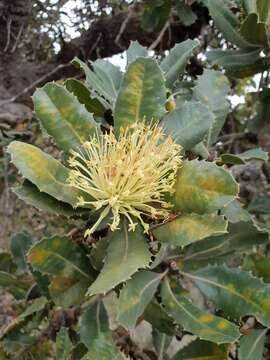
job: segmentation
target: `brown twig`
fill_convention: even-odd
[[[10,103],[14,102],[21,96],[27,93],[32,89],[44,81],[49,77],[60,70],[61,69],[72,65],[69,63],[65,63],[67,64],[61,64],[59,65],[51,71],[47,73],[32,83],[27,87],[25,88],[19,93],[13,97],[8,99],[1,102],[0,101],[0,106]]]
[[[161,41],[166,31],[169,26],[169,21],[167,21],[163,27],[155,41],[149,46],[149,50],[154,50],[156,47]]]

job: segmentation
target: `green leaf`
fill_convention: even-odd
[[[253,213],[260,214],[270,214],[270,195],[260,195],[262,196],[255,197],[251,202],[248,207],[248,210]]]
[[[91,263],[94,268],[99,271],[101,270],[104,264],[104,259],[106,256],[107,250],[109,243],[109,237],[104,237],[100,239],[99,239],[95,247],[92,248],[89,256]]]
[[[247,252],[252,250],[254,246],[266,244],[268,240],[268,233],[265,231],[261,231],[254,225],[252,221],[247,222],[240,222],[233,224],[229,224],[228,229],[228,233],[223,235],[207,238],[197,243],[192,244],[185,252],[183,260],[185,270],[189,270],[203,267],[210,263],[214,263],[220,260],[224,262],[228,257],[232,258],[232,256],[235,252],[239,257],[239,253]]]
[[[268,0],[257,0],[256,4],[257,6],[257,10],[259,17],[259,21],[263,22],[267,22],[268,17],[270,8],[270,4]]]
[[[250,273],[237,269],[230,269],[225,266],[210,266],[206,268],[199,270],[192,274],[183,273],[189,278],[192,279],[205,296],[216,305],[216,307],[224,311],[228,315],[236,319],[246,315],[255,315],[259,322],[266,326],[270,326],[270,285],[264,283],[259,279],[253,277]]]
[[[134,330],[138,317],[141,316],[145,309],[152,299],[162,278],[163,274],[146,271],[140,271],[132,277],[132,279],[128,281],[125,287],[121,290],[119,299],[118,308],[118,322],[130,331]]]
[[[263,355],[265,339],[266,335],[267,329],[262,329],[258,330],[252,330],[251,334],[247,335],[241,337],[239,345],[240,345],[238,352],[238,359],[241,360],[258,360],[263,359]]]
[[[222,0],[207,0],[207,5],[211,16],[215,24],[219,31],[221,31],[225,39],[235,45],[241,48],[248,48],[254,46],[244,39],[239,33],[240,24],[237,17]]]
[[[268,47],[267,28],[265,23],[261,22],[259,22],[259,18],[258,14],[252,13],[247,16],[247,17],[241,25],[241,27],[240,32],[244,39],[248,41],[248,42],[258,46],[263,46],[267,48]]]
[[[135,122],[145,120],[149,122],[154,119],[157,120],[163,116],[165,112],[166,90],[164,83],[164,77],[161,70],[155,60],[148,58],[137,58],[134,62],[129,65],[123,79],[117,98],[114,111],[114,121],[116,134],[119,134],[120,128],[133,124]]]
[[[164,333],[170,336],[174,335],[175,333],[175,327],[173,319],[170,317],[168,315],[160,305],[156,302],[152,301],[147,307],[143,315],[144,319],[151,324],[153,328],[157,330],[161,333]]]
[[[10,292],[16,299],[20,299],[24,298],[26,291],[30,286],[32,282],[21,280],[20,280],[16,277],[15,276],[3,271],[0,271],[0,288],[3,288]]]
[[[174,141],[182,146],[185,150],[189,150],[202,141],[214,122],[214,117],[212,112],[204,105],[199,102],[195,101],[189,101],[178,107],[173,111],[165,115],[161,123],[164,133],[171,136]]]
[[[200,101],[207,106],[213,112],[214,116],[214,120],[213,124],[209,130],[205,141],[208,148],[211,145],[216,141],[221,130],[223,126],[227,115],[229,111],[229,104],[226,98],[228,94],[230,88],[228,80],[220,71],[211,70],[205,69],[203,74],[199,76],[196,82],[193,95],[194,99]]]
[[[106,108],[111,108],[115,101],[116,97],[115,80],[115,76],[116,75],[115,71],[120,71],[114,69],[113,73],[108,74],[108,69],[105,65],[102,70],[102,66],[99,62],[94,68],[94,63],[91,63],[95,71],[91,70],[88,65],[76,57],[72,62],[74,64],[81,68],[85,72],[86,80],[86,86],[91,92],[91,96],[98,99]]]
[[[259,102],[256,108],[256,114],[254,118],[252,119],[248,125],[249,130],[253,131],[251,132],[256,132],[264,134],[264,133],[268,133],[270,132],[270,128],[268,116],[270,107],[270,89],[266,88],[263,91],[259,92],[255,95],[259,98]],[[268,69],[269,67],[269,63],[267,68]]]
[[[168,87],[172,87],[174,83],[179,77],[179,76],[183,74],[188,61],[192,55],[193,50],[199,46],[199,44],[197,41],[188,39],[187,40],[175,45],[161,63],[161,69],[165,72],[166,84]]]
[[[88,305],[84,310],[81,316],[79,324],[79,329],[80,339],[89,350],[91,350],[92,342],[98,339],[100,334],[108,332],[109,328],[109,324],[107,315],[106,310],[101,299],[93,304]]]
[[[223,168],[209,162],[203,161],[194,160],[190,161],[185,161],[179,171],[176,179],[174,196],[171,199],[177,210],[189,213],[193,213],[202,214],[214,212],[228,204],[237,196],[238,190],[238,185],[233,178],[230,173]]]
[[[80,210],[74,209],[68,204],[57,200],[53,197],[44,192],[39,191],[37,187],[29,181],[25,180],[22,185],[12,188],[12,190],[20,199],[29,204],[33,206],[39,210],[48,212],[69,217],[73,216],[77,214],[80,214]],[[87,211],[86,209],[81,211]]]
[[[173,356],[172,360],[224,360],[228,359],[228,352],[229,350],[227,345],[217,345],[212,342],[196,339],[196,340],[183,349]]]
[[[87,295],[104,294],[119,284],[129,279],[138,269],[147,267],[151,259],[151,254],[148,249],[147,243],[141,229],[137,229],[133,232],[128,232],[126,224],[125,222],[121,229],[116,232],[111,232],[109,235],[109,245],[107,250],[107,254],[103,268],[95,281],[88,290]]]
[[[97,59],[96,61],[92,62],[91,63],[92,66],[94,71],[97,75],[106,85],[106,89],[111,93],[115,100],[118,91],[119,90],[122,78],[122,73],[119,67],[113,64],[109,61],[104,59]]]
[[[270,259],[257,253],[255,254],[251,254],[243,259],[242,269],[246,271],[252,271],[253,275],[260,278],[265,282],[270,284]]]
[[[230,343],[235,341],[239,338],[240,334],[237,326],[227,320],[213,315],[198,308],[194,305],[185,297],[173,292],[167,279],[166,279],[162,286],[161,293],[162,301],[168,314],[173,317],[176,323],[184,327],[184,329],[196,335],[202,339],[218,343]]]
[[[68,358],[68,354],[69,354],[72,348],[72,343],[70,339],[69,338],[68,329],[64,327],[62,327],[58,333],[56,339],[56,360],[65,360]]]
[[[222,163],[231,164],[244,164],[249,161],[255,159],[257,160],[268,161],[269,157],[268,153],[264,151],[260,148],[255,148],[246,151],[242,153],[236,155],[234,154],[222,154],[220,158]]]
[[[11,254],[7,252],[1,252],[0,255],[0,271],[6,272],[9,273],[14,273],[16,270],[16,266],[13,261]]]
[[[141,25],[144,30],[148,32],[155,32],[161,30],[164,25],[168,20],[171,8],[171,0],[148,0],[144,5],[144,12],[143,12]]]
[[[84,360],[98,360],[96,359],[103,360],[128,360],[128,358],[116,347],[111,338],[106,334],[101,333],[98,339],[96,339],[92,342],[90,351],[81,359]]]
[[[26,255],[27,252],[31,246],[33,242],[33,240],[29,233],[25,232],[21,232],[14,235],[11,239],[10,248],[13,259],[18,268],[19,269],[24,271],[27,270]]]
[[[81,104],[85,105],[86,108],[88,112],[92,113],[96,116],[103,117],[106,110],[106,109],[103,105],[98,99],[94,98],[91,97],[91,94],[87,87],[80,81],[76,79],[69,79],[65,81],[65,86],[69,92],[72,92],[77,98]]]
[[[166,353],[172,341],[172,336],[169,336],[163,333],[161,333],[155,329],[153,329],[153,340],[155,348],[156,351],[158,355],[158,359],[163,360],[168,360],[169,358]]]
[[[40,191],[48,194],[60,201],[65,202],[75,207],[78,202],[78,198],[82,192],[72,186],[68,185],[67,180],[69,176],[69,169],[64,166],[57,160],[42,151],[38,148],[32,145],[17,141],[12,141],[8,147],[8,151],[11,155],[12,161],[25,178],[27,179],[37,186]],[[84,197],[88,195],[83,192]]]
[[[189,26],[193,24],[197,19],[197,15],[193,12],[191,6],[186,3],[185,0],[177,0],[176,3],[176,7],[177,13],[180,19],[181,23],[185,26]]]
[[[129,48],[127,50],[127,66],[133,62],[139,57],[148,57],[148,52],[147,48],[143,47],[138,41],[131,41]]]
[[[236,200],[234,200],[231,202],[223,208],[221,210],[222,214],[225,215],[228,220],[233,223],[242,222],[240,221],[246,222],[251,220],[251,216],[247,210],[243,208],[240,202]]]
[[[33,300],[33,302],[29,305],[28,305],[24,312],[19,315],[16,319],[16,321],[20,322],[27,318],[29,316],[44,309],[48,301],[46,297],[42,296],[42,297]]]
[[[165,224],[163,224],[153,229],[153,233],[159,242],[170,244],[173,247],[184,247],[194,242],[199,241],[209,236],[214,235],[219,235],[227,232],[227,222],[224,217],[212,214],[208,215],[186,214],[188,215],[181,215],[175,219]]]
[[[48,83],[44,86],[36,90],[33,96],[34,110],[42,125],[46,130],[54,139],[59,147],[68,153],[71,149],[78,150],[83,143],[88,140],[90,135],[96,133],[98,129],[97,125],[92,115],[86,110],[85,106],[81,104],[77,98],[64,87],[54,83]]]
[[[50,294],[55,302],[64,306],[74,305],[74,303],[82,301],[86,290],[93,280],[93,276],[91,270],[87,257],[77,244],[73,243],[69,238],[63,237],[55,236],[51,238],[44,238],[33,246],[28,253],[28,260],[31,264],[33,268],[47,275],[52,279],[49,288]]]

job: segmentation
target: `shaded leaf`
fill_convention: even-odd
[[[131,41],[129,48],[127,50],[127,66],[131,63],[135,61],[138,57],[146,57],[148,56],[148,52],[147,48],[143,47],[138,41]]]
[[[249,122],[248,127],[250,131],[261,133],[269,133],[270,131],[269,119],[270,103],[270,89],[266,88],[264,90],[257,93],[258,99],[259,97],[259,102],[256,108],[256,114],[254,118]],[[267,64],[266,68],[268,69],[269,68],[269,64]]]
[[[73,209],[73,207],[66,203],[57,200],[53,197],[44,192],[39,191],[38,187],[33,184],[29,181],[25,180],[22,185],[12,188],[13,192],[22,200],[38,209],[38,210],[45,211],[59,215],[63,215],[69,217],[73,216],[80,213],[80,210]]]
[[[13,261],[11,254],[7,252],[1,252],[0,255],[0,271],[6,272],[9,273],[14,273],[16,270],[16,266],[14,262]]]
[[[192,279],[206,297],[214,303],[216,307],[223,310],[228,315],[236,319],[246,315],[254,315],[264,326],[269,326],[270,322],[270,285],[264,283],[259,279],[253,277],[250,273],[237,269],[230,269],[225,266],[210,266],[206,268],[199,270],[192,274],[184,274]]]
[[[65,306],[74,305],[74,303],[82,301],[84,293],[93,280],[93,276],[87,257],[77,244],[73,243],[69,238],[56,236],[51,238],[46,238],[35,244],[30,250],[28,254],[28,260],[31,264],[33,268],[47,275],[52,279],[49,288],[50,294],[56,302]]]
[[[249,14],[241,25],[240,33],[248,42],[258,46],[261,46],[268,47],[267,29],[265,23],[259,22],[259,18],[258,14],[254,13],[250,13],[252,14]]]
[[[20,280],[16,277],[15,276],[3,271],[0,271],[0,288],[4,288],[8,290],[16,299],[22,299],[25,295],[26,291],[29,287],[31,284],[31,282],[22,280]]]
[[[153,329],[153,340],[155,348],[159,358],[158,359],[166,360],[169,359],[169,358],[166,353],[172,341],[172,336],[169,336],[163,333],[161,333],[155,329]]]
[[[269,157],[267,152],[264,151],[260,148],[255,148],[246,151],[242,153],[236,155],[234,154],[222,154],[220,158],[221,158],[222,163],[233,164],[245,164],[247,161],[255,159],[257,160],[268,161]]]
[[[266,257],[257,253],[255,254],[251,254],[243,259],[242,269],[246,271],[252,271],[252,272],[256,277],[261,278],[264,282],[269,283],[270,283],[270,260]]]
[[[188,214],[186,215],[181,215],[175,219],[154,229],[153,228],[153,233],[158,240],[163,243],[167,243],[174,247],[184,247],[194,242],[199,241],[203,239],[212,235],[218,235],[227,232],[227,223],[222,216],[214,215],[206,215]]]
[[[209,130],[205,142],[208,147],[216,141],[219,134],[224,124],[227,115],[229,111],[229,104],[226,98],[228,94],[230,88],[228,80],[220,71],[211,70],[205,69],[202,75],[196,80],[196,84],[194,88],[194,93],[193,95],[194,99],[200,101],[207,106],[213,112],[214,116],[214,120],[213,124]]]
[[[223,207],[232,201],[237,196],[238,190],[238,185],[233,178],[230,173],[223,168],[209,162],[203,161],[193,160],[191,161],[185,161],[179,171],[176,179],[174,196],[171,199],[177,210],[190,213],[194,212],[200,214],[211,213]]]
[[[182,349],[176,354],[174,356],[172,360],[224,360],[228,359],[228,354],[229,350],[227,345],[218,345],[211,342],[197,339],[186,347]]]
[[[88,112],[92,113],[96,116],[104,117],[103,116],[106,109],[100,101],[96,98],[92,98],[90,92],[86,86],[80,81],[76,79],[69,79],[65,81],[65,86],[69,92],[72,92],[78,99],[81,104],[84,104]]]
[[[48,301],[46,297],[42,296],[42,297],[32,300],[34,301],[29,305],[28,305],[24,312],[19,315],[16,320],[19,322],[22,321],[29,316],[44,309]]]
[[[177,324],[183,326],[185,330],[189,331],[196,335],[202,339],[212,341],[218,343],[229,343],[233,342],[239,338],[240,334],[237,326],[227,320],[213,315],[198,308],[189,301],[186,297],[182,296],[175,292],[173,292],[167,279],[166,279],[162,286],[161,292],[162,302],[165,306],[165,309],[169,315],[173,317]],[[176,290],[175,287],[172,289]]]
[[[68,329],[64,327],[62,327],[58,333],[56,339],[56,360],[66,360],[68,356],[68,355],[72,348],[72,344],[70,339],[69,338]]]
[[[81,359],[84,360],[95,360],[99,359],[106,360],[128,360],[128,359],[115,345],[112,340],[108,335],[101,333],[100,332],[98,340],[97,338],[92,342],[90,351]]]
[[[86,110],[85,106],[80,103],[78,99],[63,86],[53,83],[48,83],[44,86],[36,90],[33,96],[34,110],[42,125],[46,130],[54,139],[59,147],[68,153],[71,149],[78,150],[83,143],[88,140],[90,135],[97,132],[98,128],[97,125],[92,115]]]
[[[196,101],[189,101],[178,107],[173,111],[165,115],[161,123],[164,133],[171,136],[174,141],[182,146],[186,150],[190,149],[203,140],[208,131],[211,127],[214,121],[214,117],[212,112],[204,105]]]
[[[174,83],[179,77],[179,76],[183,74],[188,61],[192,55],[194,49],[200,45],[197,41],[188,39],[187,40],[175,45],[161,63],[161,68],[164,72],[166,80],[166,84],[168,87],[172,87]]]
[[[23,176],[37,186],[40,191],[47,193],[58,200],[69,204],[75,207],[78,202],[78,198],[82,192],[72,186],[68,185],[67,180],[69,176],[69,169],[64,166],[57,160],[42,151],[38,148],[32,145],[17,141],[12,141],[8,147],[8,151],[11,155],[12,162],[14,163]],[[88,195],[83,192],[84,197]]]
[[[164,333],[170,336],[175,334],[175,328],[173,319],[170,317],[168,315],[165,311],[157,302],[153,301],[146,307],[146,309],[143,315],[144,319],[151,324],[152,324],[153,328],[158,330],[160,333]]]
[[[137,229],[133,232],[128,232],[126,224],[125,222],[121,229],[116,232],[110,232],[109,244],[103,268],[95,281],[88,290],[88,295],[100,294],[104,294],[119,284],[129,279],[138,269],[147,267],[151,259],[151,254],[148,249],[147,243],[141,229]]]
[[[191,6],[186,3],[185,0],[177,0],[176,3],[176,9],[181,22],[184,26],[189,26],[193,24],[197,19],[197,15],[193,12]]]
[[[143,12],[141,25],[144,30],[148,32],[158,31],[161,30],[164,25],[168,19],[170,13],[171,7],[171,0],[162,0],[158,1],[154,0],[148,0],[144,5],[144,12]]]
[[[248,210],[253,213],[260,214],[270,214],[270,195],[260,195],[262,196],[255,197],[251,202],[248,207]]]
[[[16,234],[11,238],[10,248],[13,259],[18,268],[19,269],[24,271],[27,270],[26,255],[27,252],[31,246],[33,242],[33,240],[29,233],[25,232],[21,232]]]
[[[149,122],[154,119],[156,120],[162,117],[165,112],[166,90],[164,83],[164,77],[161,70],[155,60],[148,58],[137,58],[134,62],[129,65],[123,79],[117,98],[114,111],[114,121],[116,134],[119,134],[120,128],[133,124],[135,122],[145,120]]]
[[[100,333],[106,333],[109,329],[109,325],[106,310],[101,300],[100,300],[86,307],[81,316],[79,326],[80,339],[90,351],[93,341],[99,338]]]
[[[127,283],[125,287],[121,290],[118,305],[118,322],[125,327],[130,331],[131,331],[135,328],[137,319],[143,312],[152,299],[159,284],[163,275],[163,274],[146,271],[140,271],[131,278]]]
[[[238,357],[239,360],[261,360],[263,357],[264,346],[266,334],[267,330],[262,329],[260,330],[252,330],[251,334],[247,335],[241,337],[239,344]]]

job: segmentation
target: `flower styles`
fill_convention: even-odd
[[[150,227],[143,219],[143,215],[153,219],[166,218],[172,205],[164,199],[166,193],[174,193],[173,188],[177,171],[181,162],[180,152],[181,147],[173,142],[171,138],[164,135],[161,128],[154,124],[146,125],[141,121],[121,130],[118,140],[111,129],[109,133],[96,135],[82,145],[82,149],[76,151],[72,150],[69,164],[71,168],[69,180],[70,184],[91,196],[91,201],[85,200],[82,195],[78,200],[77,206],[90,205],[97,210],[102,209],[99,218],[92,228],[86,231],[85,236],[89,235],[95,231],[103,219],[111,212],[112,220],[110,227],[113,232],[118,228],[121,214],[129,220],[129,230],[134,230],[137,224],[133,218],[137,218],[147,233]]]

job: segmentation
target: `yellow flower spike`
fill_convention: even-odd
[[[87,230],[85,235],[89,235],[95,231],[103,219],[111,212],[113,221],[109,225],[112,231],[118,230],[121,214],[129,220],[129,230],[133,232],[138,224],[133,222],[132,217],[138,219],[143,227],[145,232],[149,232],[149,224],[144,222],[142,216],[144,215],[152,219],[165,218],[169,215],[170,204],[164,200],[165,193],[173,193],[176,174],[181,163],[181,158],[180,154],[181,146],[173,142],[171,138],[164,135],[161,128],[152,124],[136,123],[125,129],[121,129],[120,135],[117,140],[112,130],[108,134],[94,136],[82,145],[83,151],[72,151],[69,161],[71,172],[69,179],[69,183],[93,197],[93,201],[88,201],[80,197],[77,206],[91,205],[96,209],[104,208],[99,218],[92,228]]]

